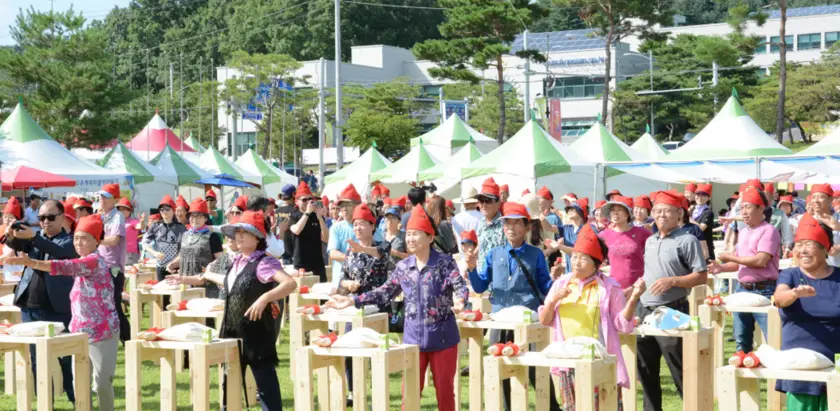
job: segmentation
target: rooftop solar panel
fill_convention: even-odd
[[[543,33],[529,33],[528,39],[529,49],[536,49],[542,52],[575,51],[582,50],[595,49],[603,47],[604,41],[603,37],[595,35],[595,30],[591,29],[580,29],[578,30],[572,30]],[[523,40],[521,35],[515,39],[511,45],[511,52],[514,53],[523,49]]]
[[[817,6],[794,8],[787,9],[787,17],[801,17],[822,15],[831,14],[836,14],[840,13],[840,5],[820,5],[822,6]],[[771,10],[768,14],[770,19],[776,19],[780,18],[780,10]]]

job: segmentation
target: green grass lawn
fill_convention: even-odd
[[[142,386],[144,410],[159,410],[159,369],[149,362],[144,364]],[[289,410],[294,409],[292,382],[289,373],[289,354],[288,345],[278,346],[280,363],[277,370],[281,385],[284,409]],[[682,402],[677,393],[667,367],[663,360],[661,381],[664,393],[665,411],[677,411],[682,409]],[[125,409],[125,376],[124,351],[121,347],[119,353],[116,377],[114,382],[116,393],[116,410]],[[178,410],[191,410],[189,382],[189,372],[183,372],[177,376]],[[437,410],[434,387],[428,387],[423,391],[421,406],[422,410]],[[392,377],[391,390],[391,409],[400,409],[400,379],[395,373]],[[218,380],[216,372],[211,372],[211,409],[219,409],[218,398]],[[15,397],[7,395],[0,395],[0,410],[15,410]],[[72,406],[63,395],[56,398],[55,410],[73,410]],[[466,389],[468,382],[466,377],[461,377],[461,383],[463,388],[462,409],[468,409],[468,401]],[[725,351],[728,355],[734,352],[734,342],[725,342]],[[726,337],[731,336],[731,317],[727,317]],[[288,341],[288,326],[282,331],[283,341]],[[642,410],[641,386],[639,387],[638,406]],[[462,357],[461,365],[466,366],[467,357]],[[252,406],[249,410],[259,410],[259,407]],[[766,393],[762,389],[762,403]],[[98,403],[93,395],[94,406]]]

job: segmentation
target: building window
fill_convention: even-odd
[[[439,95],[440,89],[443,87],[440,85],[427,85],[422,87],[422,89],[421,93],[426,97],[438,97]]]
[[[839,40],[840,40],[840,32],[828,32],[826,33],[825,34],[825,45],[826,49],[830,48],[833,44]]]
[[[256,147],[256,132],[238,132],[236,135],[235,153],[233,153],[233,157],[236,158],[240,156],[249,150],[252,146]]]
[[[759,38],[755,49],[755,54],[763,54],[767,53],[767,41],[766,37],[761,37],[763,38]]]
[[[808,50],[817,49],[817,50],[821,48],[821,37],[819,33],[815,34],[804,34],[798,35],[797,42],[797,50]]]
[[[562,129],[561,133],[563,137],[578,137],[584,134],[596,123],[597,119],[595,118],[586,118],[582,119],[579,119],[567,121],[562,121]]]
[[[593,98],[603,93],[604,81],[603,77],[566,77],[555,79],[555,83],[553,88],[546,91],[549,98],[574,99],[589,98]]]
[[[775,53],[779,52],[779,48],[780,38],[779,36],[774,36],[770,38],[770,52]],[[786,51],[794,51],[794,35],[785,35]]]

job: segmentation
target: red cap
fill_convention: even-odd
[[[301,180],[297,188],[296,193],[296,199],[298,199],[306,197],[312,197],[313,195],[309,186],[305,181]]]
[[[745,184],[744,188],[753,187],[757,189],[762,190],[764,189],[764,185],[761,183],[759,179],[749,179]]]
[[[76,232],[81,231],[90,234],[96,241],[100,241],[103,231],[103,223],[100,216],[97,214],[93,214],[84,217],[80,219],[76,227]]]
[[[667,204],[679,208],[683,208],[683,202],[684,196],[672,190],[658,192],[655,199],[655,204]]]
[[[526,189],[522,191],[521,196],[524,196],[531,193],[529,189],[526,188]]]
[[[345,201],[351,201],[357,203],[361,203],[361,197],[355,188],[353,184],[349,184],[340,194],[338,198],[338,203]]]
[[[381,194],[381,191],[379,186],[377,185],[375,185],[371,190],[370,194],[372,198],[373,197],[382,195]]]
[[[742,204],[747,203],[756,205],[761,206],[766,206],[766,205],[760,194],[758,190],[752,188],[748,189],[742,194],[741,199]]]
[[[76,200],[76,204],[74,205],[74,209],[83,208],[91,208],[93,207],[91,203],[87,200],[83,198],[80,198]]]
[[[464,241],[469,241],[476,245],[478,244],[478,240],[476,231],[474,230],[464,230],[466,231],[462,231],[460,235],[461,243],[466,242]]]
[[[802,216],[799,222],[795,236],[795,242],[803,240],[812,240],[817,242],[823,246],[827,251],[830,247],[830,241],[826,232],[822,228],[817,220],[816,221],[811,214],[807,213]]]
[[[389,197],[390,195],[390,189],[388,189],[385,185],[380,183],[379,186],[380,192],[382,196]]]
[[[251,226],[257,230],[262,234],[263,238],[265,238],[267,232],[266,230],[264,216],[263,212],[259,211],[244,211],[239,220],[236,224],[246,224]]]
[[[545,186],[543,186],[538,190],[537,195],[537,196],[545,199],[551,201],[553,201],[553,195],[549,189]]]
[[[775,193],[775,185],[774,187],[773,183],[765,183],[764,186],[763,190],[766,192]]]
[[[325,207],[329,207],[330,203],[329,198],[327,195],[323,195],[321,198],[322,202],[323,203]]]
[[[495,196],[497,199],[500,195],[500,188],[492,177],[486,179],[483,183],[481,188],[480,195],[484,195]]]
[[[450,210],[454,211],[455,209],[455,208],[454,204],[452,200],[446,200],[445,203],[446,207]]]
[[[406,196],[402,196],[395,200],[395,205],[396,205],[402,208],[405,208],[407,197]]]
[[[608,202],[605,200],[600,200],[595,203],[594,208],[597,209],[601,208]]]
[[[234,206],[243,211],[247,210],[247,205],[248,197],[244,195],[238,196],[234,203]]]
[[[133,206],[130,200],[126,197],[122,197],[116,205],[116,207],[124,207],[130,209],[128,210],[133,210]]]
[[[651,201],[649,197],[645,195],[640,195],[634,199],[634,205],[643,208],[645,208],[650,211],[652,207]]]
[[[422,206],[418,204],[411,211],[410,217],[407,223],[406,230],[417,230],[422,231],[433,237],[434,235],[434,230],[431,221]]]
[[[160,214],[159,214],[155,213],[157,214],[152,214],[149,216],[149,220],[150,222],[159,221],[161,220],[161,218]]]
[[[608,198],[613,195],[622,195],[620,191],[617,189],[615,189],[607,193],[606,197]]]
[[[189,207],[189,213],[201,213],[209,216],[209,211],[207,203],[205,200],[197,196],[192,202]]]
[[[779,201],[778,200],[779,205],[782,203],[788,203],[792,205],[793,203],[793,196],[791,195],[787,195],[785,196],[780,196]]]
[[[388,197],[387,197],[383,199],[383,204],[386,206],[392,206],[394,203],[396,201]]]
[[[217,197],[215,193],[212,189],[208,189],[205,195],[205,198],[207,198],[211,197],[215,199]]]
[[[361,204],[356,206],[353,212],[352,221],[360,219],[370,222],[372,224],[376,224],[376,219],[372,212],[367,204]]]
[[[616,204],[624,206],[627,210],[629,215],[633,216],[632,215],[634,204],[633,199],[628,197],[620,196],[615,196],[608,202],[603,206],[605,207],[610,206]],[[602,214],[603,216],[603,211]]]
[[[74,224],[76,220],[76,216],[73,208],[73,204],[69,201],[65,201],[63,204],[65,213],[65,219],[70,219]]]
[[[698,185],[694,183],[690,183],[686,185],[684,191],[687,192],[696,193],[696,191],[698,187]]]
[[[574,246],[574,251],[583,253],[603,263],[604,259],[603,250],[600,244],[598,237],[592,229],[590,224],[584,224],[578,235],[577,239]]]
[[[695,193],[698,194],[702,193],[707,195],[710,196],[712,195],[712,185],[710,184],[698,184],[696,188]]]
[[[116,199],[120,198],[120,188],[119,184],[106,184],[101,187],[100,193],[106,193],[112,197],[112,198]]]
[[[507,184],[502,184],[500,187],[500,192],[504,192],[509,194],[510,192],[509,185]]]
[[[174,210],[176,207],[175,202],[170,195],[164,195],[164,196],[161,201],[160,200],[159,206],[163,206],[164,205],[168,206]]]
[[[17,220],[21,220],[23,217],[23,210],[21,205],[16,197],[11,197],[3,209],[3,213],[6,214],[6,213],[15,215]]]
[[[821,193],[825,194],[829,197],[833,197],[834,196],[834,192],[830,184],[814,184],[811,188],[810,193],[812,194],[817,193]]]
[[[589,201],[588,197],[583,197],[581,198],[580,198],[575,202],[579,207],[583,213],[583,215],[581,216],[584,221],[589,219],[588,211],[589,205]]]
[[[176,208],[180,207],[189,210],[189,205],[186,201],[184,197],[181,195],[179,195],[176,200],[175,203],[177,207]]]
[[[530,215],[525,205],[518,203],[509,201],[504,203],[503,207],[503,218],[506,219],[522,218],[526,220],[526,221],[530,221]]]

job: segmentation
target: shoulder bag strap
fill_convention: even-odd
[[[519,257],[514,250],[510,250],[510,255],[516,260],[535,296],[540,303],[541,306],[544,302],[544,297],[537,287],[534,280],[531,276],[529,271],[525,265]]]

